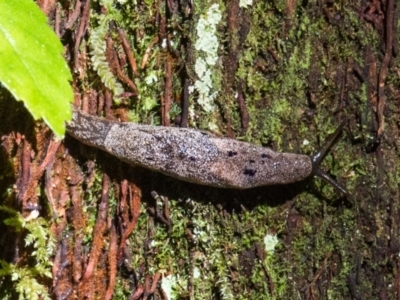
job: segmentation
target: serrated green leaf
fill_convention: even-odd
[[[67,65],[62,56],[63,47],[56,35],[47,24],[46,17],[32,0],[0,0],[0,81],[13,95],[18,100],[22,100],[35,119],[43,118],[46,123],[51,128],[58,138],[62,138],[65,132],[65,121],[71,119],[71,104],[73,97],[72,89],[69,83],[72,77]]]

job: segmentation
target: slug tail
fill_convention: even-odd
[[[95,147],[106,151],[104,144],[109,130],[112,124],[109,121],[92,116],[81,112],[82,111],[74,110],[72,120],[66,124],[66,129],[68,134],[87,145]]]
[[[328,139],[319,151],[312,156],[311,155],[312,165],[312,175],[316,176],[320,178],[329,184],[330,184],[345,195],[349,195],[348,194],[347,190],[338,183],[320,168],[320,164],[332,146],[336,141],[348,120],[344,120],[339,126],[336,130]]]

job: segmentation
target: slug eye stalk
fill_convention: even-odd
[[[336,130],[327,140],[320,150],[310,157],[312,162],[312,175],[316,176],[320,178],[329,184],[330,184],[345,195],[349,195],[346,189],[334,180],[325,172],[320,168],[321,161],[323,160],[331,146],[336,142],[339,135],[347,122],[345,119],[339,126]]]

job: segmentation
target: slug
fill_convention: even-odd
[[[345,194],[347,191],[320,169],[320,163],[327,152],[345,125],[344,121],[328,140],[321,150],[311,157],[300,154],[275,152],[271,149],[227,138],[220,137],[198,130],[183,128],[156,126],[114,122],[85,114],[79,111],[74,111],[72,121],[67,123],[67,133],[74,138],[87,145],[101,149],[122,160],[132,165],[136,165],[159,172],[178,179],[198,184],[225,188],[246,189],[261,186],[287,184],[303,180],[313,175],[320,177]]]

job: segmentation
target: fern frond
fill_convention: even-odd
[[[89,43],[92,50],[90,53],[93,69],[97,72],[105,86],[111,90],[114,95],[119,95],[125,92],[122,86],[111,71],[105,55],[106,51],[106,44],[105,39],[107,34],[109,30],[109,23],[112,18],[107,15],[98,15],[99,23],[97,27],[93,28],[89,39]]]

